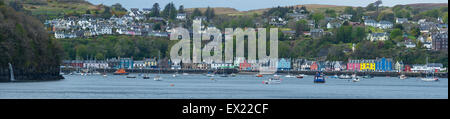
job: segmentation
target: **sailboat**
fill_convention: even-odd
[[[435,74],[436,73],[432,72],[433,73],[427,72],[427,76],[423,78],[421,78],[422,81],[431,82],[436,82],[440,80],[436,77],[435,78]],[[428,64],[428,58],[427,56],[426,60],[427,66]],[[432,76],[430,76],[431,73]]]
[[[10,81],[15,81],[14,73],[13,72],[13,68],[11,64],[12,63],[7,63],[9,64],[10,74]]]
[[[158,75],[154,77],[154,80],[157,81],[161,81],[161,79],[162,79],[160,75],[161,73],[160,60],[160,51],[158,54]]]

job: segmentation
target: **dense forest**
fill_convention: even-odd
[[[3,70],[8,67],[8,63],[12,64],[16,72],[14,73],[19,73],[32,72],[37,74],[41,73],[46,74],[51,73],[55,73],[59,74],[59,66],[62,59],[62,50],[56,41],[50,40],[48,35],[44,28],[42,23],[38,20],[21,12],[17,12],[12,8],[6,5],[0,0],[0,68]]]

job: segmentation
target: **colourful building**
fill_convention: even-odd
[[[361,60],[360,63],[360,71],[375,71],[376,69],[376,60]]]
[[[279,60],[278,63],[278,68],[277,66],[278,70],[290,70],[291,68],[291,61],[289,59],[285,59],[283,58]]]
[[[130,69],[132,69],[134,64],[132,63],[134,63],[132,58],[120,58],[120,63],[119,68]]]
[[[311,64],[310,69],[312,71],[318,71],[318,67],[319,69],[317,62],[315,62]]]
[[[389,71],[393,71],[394,69],[394,64],[395,64],[391,58],[377,58],[376,63],[376,71],[383,71],[381,72]]]
[[[353,60],[349,59],[349,62],[347,64],[347,70],[350,71],[360,71],[360,66],[361,68],[360,61],[361,60]]]
[[[251,70],[252,69],[252,65],[251,64],[246,61],[248,60],[244,60],[243,62],[239,64],[239,69],[242,70]]]

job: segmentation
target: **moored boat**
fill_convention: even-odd
[[[268,81],[263,81],[263,84],[268,84],[266,85],[273,84],[281,84],[282,79],[278,76],[274,76],[274,77],[267,80]]]
[[[118,69],[115,73],[114,71],[114,75],[128,75],[129,73],[124,70],[126,69]]]
[[[326,81],[325,82],[325,77],[323,73],[319,72],[315,75],[314,79],[314,83],[325,83]]]
[[[405,75],[400,75],[399,78],[403,80],[407,79],[408,77]]]

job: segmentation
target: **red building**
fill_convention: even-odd
[[[310,70],[315,71],[319,70],[318,69],[318,65],[317,62],[315,62],[310,66]]]
[[[411,72],[411,66],[409,65],[405,65],[404,70],[406,72]]]
[[[252,67],[251,64],[248,63],[247,60],[244,60],[242,64],[241,62],[239,65],[239,69],[242,70],[251,70]]]

